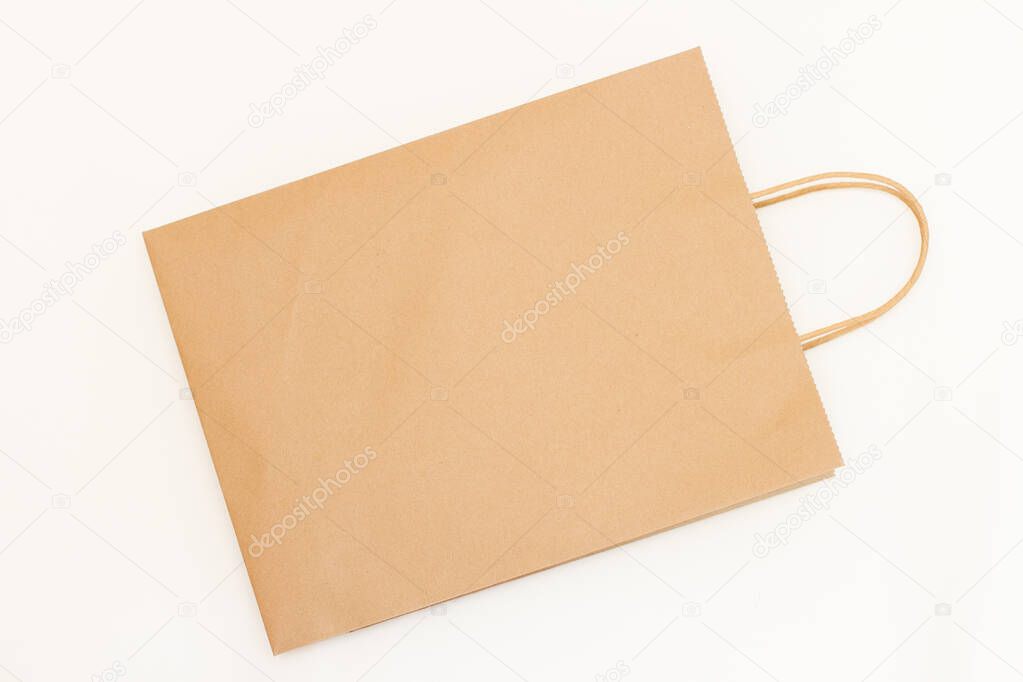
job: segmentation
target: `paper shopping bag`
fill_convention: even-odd
[[[276,653],[371,624],[612,547],[831,474],[841,459],[797,338],[700,52],[692,50],[503,112],[144,233],[148,251],[272,648]]]

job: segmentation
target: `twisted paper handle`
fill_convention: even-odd
[[[927,256],[929,241],[928,223],[922,207],[914,195],[902,185],[884,176],[869,173],[849,172],[828,172],[809,176],[788,182],[753,193],[754,207],[760,208],[815,192],[834,189],[861,188],[883,191],[896,197],[908,206],[918,221],[921,238],[920,250],[916,266],[906,283],[887,302],[868,312],[801,335],[802,349],[807,350],[845,334],[865,325],[884,314],[905,297],[920,277]],[[847,178],[826,182],[820,182],[834,178]]]

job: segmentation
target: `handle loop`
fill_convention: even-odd
[[[793,198],[824,190],[856,188],[883,191],[901,200],[912,211],[918,222],[921,239],[919,256],[915,267],[906,283],[885,303],[870,311],[801,335],[800,340],[804,351],[843,335],[865,325],[884,314],[905,297],[920,277],[927,256],[929,241],[929,228],[922,206],[913,194],[904,186],[886,177],[875,174],[855,172],[827,172],[809,176],[781,184],[751,194],[754,207],[758,209]],[[834,178],[846,178],[842,180],[822,182]]]

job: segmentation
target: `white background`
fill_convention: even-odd
[[[867,0],[862,2],[474,0],[281,3],[268,0],[108,0],[104,2],[0,2],[0,319],[12,319],[96,243],[119,229],[128,242],[0,349],[0,680],[538,680],[597,679],[615,666],[628,679],[759,680],[1012,680],[1023,677],[1023,499],[1022,340],[1023,236],[1019,207],[1023,134],[1023,6],[1011,0]],[[470,120],[701,44],[750,189],[823,170],[873,170],[901,180],[920,196],[933,225],[932,255],[919,285],[900,306],[872,326],[810,352],[810,363],[842,451],[848,460],[876,445],[881,457],[763,559],[753,556],[754,538],[778,528],[821,486],[799,490],[421,612],[272,658],[194,409],[142,242],[141,231]],[[909,273],[918,244],[914,221],[892,197],[867,191],[819,194],[762,212],[763,225],[798,329],[809,329],[880,303]],[[249,103],[265,100],[326,45],[368,14],[379,25],[318,82],[258,129],[248,126]],[[754,127],[751,115],[799,77],[800,69],[875,14],[882,28],[766,126]]]

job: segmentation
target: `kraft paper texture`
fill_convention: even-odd
[[[147,247],[273,652],[278,653],[565,562],[832,474],[842,462],[791,321],[700,51],[692,50],[530,103],[145,233]]]

